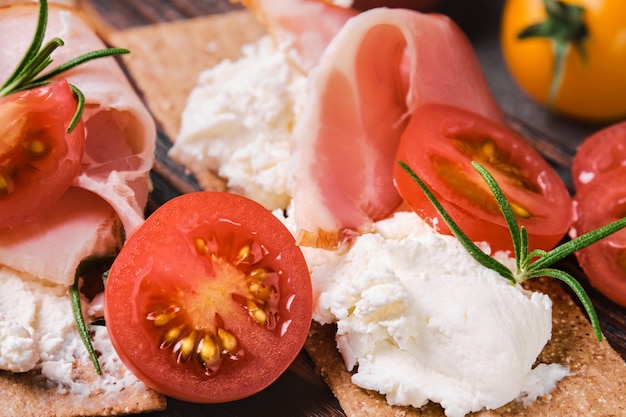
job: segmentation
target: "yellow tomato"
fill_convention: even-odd
[[[552,0],[506,0],[503,10],[501,32],[501,43],[504,59],[513,78],[529,96],[560,114],[573,118],[596,122],[606,122],[626,117],[626,0],[564,0],[560,2]],[[530,26],[547,20],[546,3],[558,6],[579,6],[583,8],[582,19],[586,32],[578,48],[570,42],[563,56],[561,76],[555,75],[556,65],[555,43],[550,37],[534,36],[521,39],[517,35]],[[550,90],[553,77],[557,77],[552,96]]]

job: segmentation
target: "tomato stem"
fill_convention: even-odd
[[[554,60],[554,68],[548,94],[547,104],[549,108],[553,108],[559,92],[565,70],[565,64],[570,48],[574,47],[582,58],[583,62],[587,62],[587,56],[584,43],[589,37],[589,30],[584,19],[585,9],[581,6],[569,4],[559,0],[543,0],[547,16],[544,21],[526,27],[516,36],[521,40],[529,38],[545,38],[551,40],[554,44],[555,55]]]

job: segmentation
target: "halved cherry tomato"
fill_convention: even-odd
[[[277,218],[256,202],[234,194],[214,192],[196,192],[177,197],[157,209],[129,239],[112,265],[105,288],[105,317],[112,344],[127,367],[149,386],[169,396],[188,401],[208,403],[230,401],[249,396],[265,388],[281,375],[299,353],[307,336],[312,316],[312,289],[307,265],[291,234]]]
[[[512,241],[506,223],[492,194],[484,181],[471,165],[473,160],[481,163],[493,175],[511,204],[519,223],[527,228],[530,249],[550,250],[563,238],[571,222],[571,200],[568,192],[560,177],[534,149],[507,128],[465,110],[443,105],[427,105],[417,109],[401,139],[396,159],[406,162],[429,187],[449,214],[473,242],[488,242],[492,250],[512,250]],[[441,233],[450,233],[448,228],[413,180],[400,166],[394,167],[394,180],[399,193],[411,208]]]
[[[579,147],[572,163],[572,175],[575,188],[578,189],[583,185],[591,181],[596,177],[606,172],[617,168],[626,165],[626,121],[612,125],[601,130],[587,138]]]
[[[575,217],[570,234],[574,237],[598,228],[626,216],[626,166],[621,166],[597,176],[592,182],[580,186],[574,198]],[[626,307],[626,230],[621,230],[575,253],[580,265],[587,276],[592,286],[596,288],[610,299]]]
[[[10,227],[34,219],[54,204],[67,189],[80,170],[85,144],[84,129],[81,121],[69,134],[66,130],[76,111],[77,104],[72,91],[66,81],[59,81],[54,83],[12,94],[0,99],[0,185],[0,228]]]
[[[607,127],[588,137],[578,149],[572,164],[572,175],[576,190],[574,198],[575,215],[570,234],[573,238],[626,216],[626,121]],[[609,298],[626,307],[626,231],[622,230],[601,240],[577,252],[576,257],[589,279],[590,283]]]

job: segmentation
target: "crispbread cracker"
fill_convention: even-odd
[[[250,12],[238,11],[222,15],[218,15],[133,28],[117,32],[104,33],[102,36],[112,45],[127,48],[132,54],[122,57],[139,89],[143,94],[148,106],[168,137],[174,140],[180,127],[180,120],[188,95],[196,84],[201,71],[215,65],[224,59],[237,59],[240,55],[240,47],[259,38],[265,31]]]
[[[626,363],[610,346],[606,340],[598,342],[588,321],[579,308],[562,288],[558,280],[542,279],[531,282],[530,289],[549,294],[553,302],[553,337],[538,358],[539,362],[564,364],[569,367],[572,375],[563,379],[551,393],[537,400],[533,405],[526,408],[519,402],[514,401],[497,410],[477,412],[470,415],[484,417],[556,417],[595,416],[614,417],[626,415]],[[318,371],[328,383],[348,417],[396,417],[400,416],[445,417],[441,407],[431,403],[419,409],[408,407],[389,406],[382,395],[359,388],[350,381],[351,374],[347,371],[335,344],[334,326],[322,326],[313,324],[305,348],[315,363]]]
[[[98,391],[92,393],[88,396],[60,393],[56,387],[50,388],[38,382],[38,377],[32,373],[14,374],[7,372],[0,372],[0,417],[61,417],[117,415],[146,412],[147,411],[164,409],[166,405],[165,398],[153,391],[138,387],[130,387],[113,394],[104,394]],[[83,365],[93,368],[93,364],[89,363]]]

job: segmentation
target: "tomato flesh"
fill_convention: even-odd
[[[579,147],[572,163],[572,175],[575,188],[578,189],[585,184],[590,182],[596,177],[604,173],[626,165],[626,121],[607,127],[590,136]]]
[[[130,237],[111,268],[105,290],[105,319],[113,345],[127,367],[149,386],[162,393],[182,400],[205,403],[231,401],[249,396],[265,388],[281,375],[301,350],[308,333],[312,315],[312,293],[308,267],[290,232],[270,212],[251,200],[229,193],[199,192],[182,195],[164,204]]]
[[[0,126],[2,139],[0,146],[0,228],[7,228],[36,218],[51,207],[67,189],[80,170],[85,144],[84,128],[81,121],[69,134],[66,130],[76,111],[76,100],[67,82],[60,81],[0,98]]]
[[[487,242],[493,251],[512,249],[510,233],[493,195],[484,181],[471,165],[472,160],[479,162],[493,175],[509,201],[519,223],[527,228],[530,248],[550,250],[563,238],[571,223],[571,201],[568,191],[559,176],[532,147],[506,128],[468,111],[444,105],[433,104],[418,108],[412,116],[409,124],[401,139],[396,158],[408,164],[429,187],[446,210],[470,239],[475,242]],[[451,233],[430,202],[408,174],[398,165],[394,170],[394,180],[399,193],[411,208],[441,233]]]
[[[572,174],[576,191],[574,198],[575,215],[570,235],[578,236],[626,216],[626,132],[626,121],[609,126],[588,137],[579,147],[572,164]],[[616,303],[626,306],[626,230],[621,230],[575,253],[580,265],[593,286]]]
[[[626,216],[626,165],[602,174],[594,181],[579,188],[574,198],[575,214],[575,219],[572,225],[572,236],[578,236]],[[575,253],[581,267],[587,276],[591,285],[597,289],[610,299],[622,306],[626,306],[626,230],[621,230]]]

